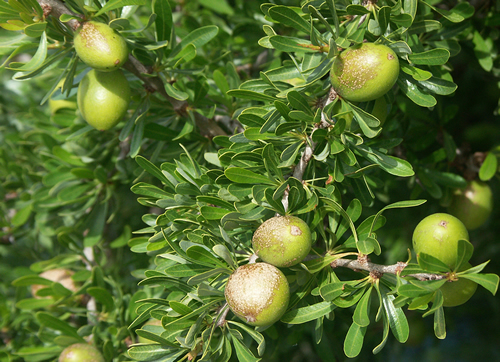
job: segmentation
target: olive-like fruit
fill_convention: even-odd
[[[484,224],[491,214],[493,207],[493,196],[492,191],[488,184],[477,180],[469,181],[466,189],[459,189],[455,190],[452,201],[448,209],[449,213],[455,216],[462,221],[468,230],[474,230]]]
[[[99,130],[106,130],[112,128],[119,122],[126,112],[130,101],[130,87],[126,78],[121,70],[117,70],[113,72],[99,72],[91,69],[85,76],[79,84],[77,95],[77,102],[80,112],[85,120],[91,125]]]
[[[104,358],[100,351],[95,347],[89,344],[83,343],[76,343],[65,348],[62,352],[59,357],[58,362],[105,362]]]
[[[61,268],[57,268],[42,272],[39,276],[54,282],[57,282],[64,286],[65,288],[74,292],[79,288],[73,280],[71,276],[75,273],[69,269]],[[32,295],[36,298],[42,298],[36,294],[40,289],[47,287],[43,285],[31,285],[31,291]]]
[[[276,267],[267,263],[260,262],[241,266],[229,277],[225,290],[225,298],[230,308],[234,314],[250,325],[257,326],[268,326],[279,320],[286,310],[289,302],[289,284],[284,274]]]
[[[331,83],[336,92],[343,98],[349,101],[356,102],[364,102],[374,100],[382,96],[392,88],[398,78],[399,72],[399,61],[395,52],[387,46],[381,44],[369,43],[362,43],[350,47],[339,54],[335,59],[332,66],[330,74]]]
[[[440,287],[444,299],[443,304],[444,307],[452,307],[464,304],[472,297],[475,292],[478,284],[468,279],[458,277],[458,280],[454,281],[448,281]],[[463,267],[459,270],[465,270],[470,268],[472,266],[468,263],[465,263]]]
[[[311,248],[312,242],[312,236],[308,225],[301,219],[297,217],[288,215],[286,216],[277,216],[269,219],[259,226],[253,235],[252,244],[255,252],[263,261],[279,267],[289,267],[302,261],[308,254]]]
[[[74,38],[74,46],[77,54],[81,60],[89,66],[100,71],[112,71],[117,69],[123,65],[128,58],[128,48],[124,38],[107,24],[94,21],[85,22],[76,30]]]
[[[421,220],[414,230],[412,239],[413,243],[413,247],[417,255],[421,253],[426,253],[438,259],[445,264],[452,270],[456,268],[458,249],[458,240],[464,240],[469,241],[468,231],[462,222],[454,216],[444,213],[437,213],[428,216]]]

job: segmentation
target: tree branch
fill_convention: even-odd
[[[343,267],[348,268],[355,271],[364,271],[381,275],[385,273],[394,274],[396,275],[401,273],[408,264],[404,262],[399,262],[393,265],[382,265],[373,263],[368,261],[367,258],[358,258],[357,260],[341,258],[336,260],[331,263],[331,268]],[[416,274],[412,274],[406,275],[417,279],[422,281],[437,280],[445,279],[446,276],[437,274],[427,273],[420,273]]]

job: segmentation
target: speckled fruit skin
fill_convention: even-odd
[[[356,102],[364,102],[374,100],[382,96],[392,88],[398,78],[399,72],[399,61],[397,56],[393,50],[386,46],[381,44],[367,43],[361,43],[348,48],[339,54],[335,59],[331,69],[330,76],[332,85],[335,90],[340,96],[349,101]]]
[[[83,23],[81,27],[76,30],[74,38],[74,46],[77,54],[84,63],[93,68],[100,71],[112,71],[121,67],[127,61],[129,51],[126,43],[123,37],[106,24],[93,21],[88,21]]]
[[[444,300],[442,305],[445,307],[452,307],[461,305],[467,302],[474,294],[477,288],[477,283],[470,280],[458,277],[457,281],[450,282],[446,282],[440,289],[443,295]],[[459,270],[465,270],[470,268],[471,266],[468,262]]]
[[[448,212],[462,221],[468,230],[473,230],[478,228],[486,222],[492,212],[493,206],[493,195],[489,185],[480,181],[474,180],[469,182],[465,189],[459,189],[455,191],[451,204],[448,208]]]
[[[267,263],[254,263],[241,266],[230,276],[225,289],[225,297],[228,304],[233,313],[250,325],[255,326],[268,326],[279,320],[286,310],[289,302],[289,285],[285,276],[279,269]]]
[[[311,248],[312,242],[311,232],[307,224],[300,218],[293,216],[278,216],[267,220],[256,230],[253,236],[252,243],[255,253],[264,261],[278,267],[289,267],[302,261],[308,254]]]
[[[77,343],[70,346],[63,350],[63,351],[59,357],[58,362],[105,362],[105,361],[101,353],[93,346],[89,344],[83,343]]]
[[[413,247],[417,255],[421,253],[426,253],[438,259],[450,267],[450,271],[456,268],[456,264],[458,244],[458,240],[465,240],[469,241],[468,231],[460,220],[450,214],[442,213],[437,213],[428,216],[422,220],[416,227],[413,234]]]
[[[119,122],[126,112],[130,101],[130,87],[126,78],[121,70],[110,72],[99,72],[92,70],[87,73],[80,83],[77,94],[77,102],[80,112],[85,120],[91,125],[99,130],[106,130],[112,128]]]

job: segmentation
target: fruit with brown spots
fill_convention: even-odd
[[[80,112],[85,120],[92,126],[99,130],[106,130],[115,126],[122,118],[127,111],[130,100],[130,87],[126,78],[121,70],[117,70],[113,72],[99,72],[91,69],[86,75],[79,84],[77,95],[77,102]]]
[[[458,275],[457,280],[451,281],[452,280],[447,281],[440,289],[443,295],[444,300],[443,305],[445,307],[452,307],[464,304],[472,297],[475,292],[478,284],[468,279],[462,278]],[[463,267],[459,270],[465,270],[470,268],[471,266],[469,263],[465,263]]]
[[[448,209],[448,211],[462,221],[468,230],[473,230],[478,228],[486,222],[492,212],[493,206],[493,194],[489,185],[481,181],[474,180],[469,182],[466,188],[455,190],[453,199]]]
[[[74,42],[75,50],[80,59],[89,66],[100,71],[112,71],[117,69],[123,65],[128,58],[128,48],[126,43],[122,36],[106,24],[94,21],[86,21],[75,31]]]
[[[458,240],[464,240],[469,241],[469,237],[467,229],[461,221],[452,215],[444,213],[436,213],[426,217],[418,224],[414,230],[412,239],[413,241],[413,247],[417,255],[421,253],[426,253],[438,259],[445,264],[453,271],[457,266]]]
[[[58,362],[104,362],[105,360],[100,351],[95,347],[89,344],[83,343],[77,343],[72,345],[71,345],[63,350],[59,357]]]
[[[289,300],[289,284],[284,274],[276,267],[267,263],[254,263],[241,266],[230,276],[225,289],[225,297],[228,304],[233,313],[247,323],[254,326],[268,326],[278,321],[287,309]]]
[[[395,83],[399,74],[399,61],[397,56],[391,48],[382,44],[368,43],[361,43],[350,47],[339,54],[335,59],[331,69],[330,76],[332,85],[336,92],[343,98],[349,101],[356,102],[365,102],[377,99],[389,91]]]
[[[277,216],[267,220],[262,224],[259,227],[255,232],[252,239],[252,243],[255,253],[264,261],[278,267],[289,267],[302,261],[308,254],[311,248],[312,242],[312,236],[308,225],[301,219],[295,216]]]

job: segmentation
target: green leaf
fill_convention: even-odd
[[[110,0],[95,14],[93,15],[96,17],[101,15],[109,11],[124,7],[124,6],[137,5],[145,5],[147,1],[143,0]]]
[[[473,281],[482,286],[489,291],[494,295],[495,295],[498,289],[500,278],[498,275],[494,274],[460,274],[460,277]]]
[[[237,183],[248,184],[260,184],[275,185],[275,183],[265,176],[263,176],[252,171],[243,168],[237,167],[232,167],[227,169],[224,173],[227,178],[232,181]]]
[[[178,346],[174,349],[168,345],[156,344],[149,344],[147,345],[142,345],[132,346],[127,352],[128,356],[137,361],[159,361],[172,362],[177,360],[181,356],[187,353],[185,349],[178,349]]]
[[[450,95],[456,90],[458,86],[454,83],[450,81],[436,77],[432,77],[423,81],[419,81],[419,85],[424,89],[432,93],[442,95]]]
[[[54,300],[51,298],[42,298],[44,299],[36,298],[25,298],[27,299],[23,299],[16,303],[16,308],[27,310],[41,309],[46,308],[51,305],[54,304]]]
[[[41,36],[38,48],[36,52],[30,60],[26,63],[23,64],[11,62],[7,68],[18,71],[13,77],[14,79],[18,79],[25,75],[21,72],[30,72],[36,70],[42,66],[47,56],[47,48],[48,46],[46,33],[44,31]]]
[[[445,339],[446,337],[446,328],[444,311],[442,306],[438,308],[434,314],[434,330],[435,334],[438,339]]]
[[[219,207],[207,206],[203,206],[200,208],[200,212],[204,218],[205,217],[208,220],[218,220],[223,219],[221,218],[232,211],[225,209]]]
[[[403,76],[404,72],[400,72],[400,75],[397,82],[403,93],[416,104],[423,107],[434,107],[437,103],[436,99],[431,95],[421,90],[415,83],[416,81],[410,78]]]
[[[201,262],[208,266],[211,264],[222,268],[227,269],[227,266],[218,258],[214,255],[208,250],[201,246],[197,245],[192,245],[194,246],[189,247],[186,251],[187,256],[199,262]]]
[[[99,287],[91,287],[86,290],[89,295],[93,297],[100,303],[105,307],[106,312],[108,312],[108,313],[113,311],[115,306],[113,298],[110,292],[106,289]]]
[[[177,89],[172,85],[166,81],[165,86],[165,90],[169,96],[170,96],[175,99],[180,101],[184,101],[188,99],[189,95],[187,93]],[[191,50],[192,48],[190,44],[186,49],[187,49]]]
[[[297,30],[301,30],[303,32],[309,35],[311,28],[311,24],[305,20],[296,12],[290,8],[286,6],[274,6],[269,9],[269,14],[272,18],[280,23],[290,27]]]
[[[352,358],[356,357],[361,351],[363,344],[364,338],[366,331],[367,327],[362,327],[353,322],[350,327],[346,336],[344,343],[344,352],[348,358]]]
[[[476,30],[473,35],[474,52],[477,58],[479,63],[484,70],[488,72],[492,71],[493,65],[494,60],[492,55],[493,47],[493,42],[491,38],[484,39],[480,33]]]
[[[330,302],[332,301],[341,295],[344,291],[344,287],[345,283],[343,282],[336,282],[328,284],[327,284],[321,287],[319,291],[324,300]]]
[[[412,166],[408,161],[392,156],[387,155],[380,152],[379,151],[365,145],[359,145],[354,148],[360,152],[363,157],[372,162],[378,165],[385,171],[393,175],[402,177],[406,177],[413,176],[414,172]]]
[[[36,318],[40,324],[49,328],[59,331],[65,335],[75,338],[82,342],[86,341],[77,333],[77,329],[73,327],[62,319],[55,317],[48,313],[44,312],[36,312]]]
[[[28,220],[32,212],[33,206],[31,203],[17,210],[14,216],[12,217],[11,222],[13,226],[18,227],[24,225]]]
[[[375,226],[378,219],[382,214],[385,211],[390,209],[403,208],[414,207],[419,206],[425,203],[428,200],[424,200],[422,199],[420,200],[413,200],[401,201],[390,204],[382,208],[375,216],[370,227],[369,235],[370,234],[371,234]]]
[[[370,323],[369,313],[370,309],[370,300],[372,289],[372,287],[369,287],[364,294],[357,304],[353,316],[353,320],[357,325],[361,327],[367,327]]]
[[[164,184],[170,186],[174,191],[175,187],[171,182],[159,168],[151,162],[145,158],[141,156],[137,156],[136,155],[135,160],[141,168],[142,168],[147,172],[158,179]]]
[[[229,96],[243,99],[247,99],[266,102],[267,101],[271,101],[273,102],[277,99],[273,96],[271,96],[266,94],[244,89],[235,89],[233,90],[229,90],[227,93]]]
[[[414,80],[421,81],[426,80],[432,77],[432,73],[428,71],[417,68],[409,65],[405,63],[401,63],[401,70],[407,74],[413,77]]]
[[[480,180],[485,181],[492,179],[495,175],[497,171],[498,167],[498,160],[495,154],[491,152],[489,152],[483,162],[480,168],[479,172],[479,176]]]
[[[390,328],[393,334],[397,340],[401,343],[405,343],[408,338],[409,334],[409,328],[407,320],[405,315],[401,308],[395,308],[393,304],[394,296],[390,294],[382,293],[382,297],[384,309],[387,317],[389,321]]]
[[[423,65],[441,65],[445,64],[448,60],[450,56],[450,52],[446,49],[442,48],[437,48],[418,53],[413,53],[408,55],[409,60],[414,64]]]
[[[440,260],[431,255],[424,253],[420,253],[417,258],[419,264],[421,268],[427,271],[431,272],[440,273],[440,272],[445,273],[449,271],[451,271],[450,270],[449,266],[444,263]]]
[[[251,336],[258,344],[257,350],[259,356],[262,356],[264,352],[266,343],[265,344],[265,339],[263,335],[255,330],[246,325],[245,324],[229,320],[227,320],[227,323],[234,325],[243,330]]]
[[[456,267],[455,271],[460,270],[461,270],[461,268],[465,263],[469,261],[472,256],[474,249],[473,245],[469,242],[470,241],[459,239],[457,245],[457,256]]]
[[[308,322],[314,320],[323,316],[329,313],[335,309],[336,305],[330,302],[326,301],[300,308],[294,309],[286,313],[281,319],[282,323],[295,324],[300,324]]]
[[[195,46],[196,49],[201,47],[213,39],[218,33],[219,28],[214,25],[207,25],[209,26],[200,27],[193,31],[183,38],[179,45],[182,49],[190,44]]]
[[[259,358],[256,358],[246,345],[242,343],[239,339],[230,334],[231,338],[236,354],[238,358],[238,361],[243,362],[256,362],[260,360]]]
[[[234,16],[234,11],[233,9],[226,0],[220,0],[216,1],[210,0],[198,0],[198,1],[201,5],[218,13],[232,16],[233,14]]]

